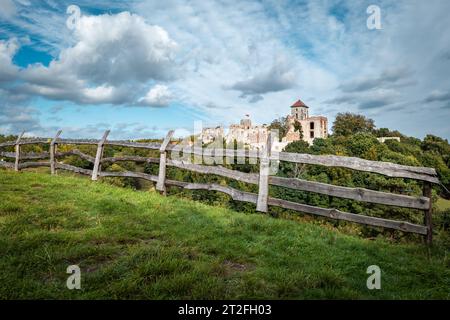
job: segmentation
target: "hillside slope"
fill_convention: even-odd
[[[52,176],[45,174],[0,170],[0,298],[75,298],[166,299],[189,298],[201,299],[244,298],[287,298],[294,299],[317,298],[383,298],[394,299],[417,298],[450,298],[450,275],[448,259],[436,253],[429,256],[427,248],[422,245],[399,245],[380,240],[370,241],[342,234],[317,225],[272,218],[261,214],[243,214],[174,197],[163,197],[153,192],[138,192],[101,183],[94,183],[82,177]],[[82,290],[67,290],[66,285],[66,267],[75,264],[79,265],[82,273]],[[376,264],[382,269],[381,290],[367,290],[367,267]]]

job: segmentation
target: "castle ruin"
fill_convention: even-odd
[[[315,138],[327,138],[328,134],[328,121],[327,117],[323,116],[309,116],[309,107],[300,100],[299,100],[291,106],[291,114],[287,117],[287,121],[289,126],[288,131],[286,135],[283,139],[285,139],[285,142],[291,142],[300,140],[300,132],[295,130],[295,123],[297,122],[301,125],[303,140],[308,142],[311,146]]]
[[[328,134],[328,119],[324,116],[309,116],[309,107],[300,100],[297,100],[291,107],[291,113],[286,117],[287,127],[287,132],[280,142],[276,141],[273,144],[273,149],[280,152],[285,146],[291,142],[303,139],[311,145],[316,138],[327,138]],[[235,141],[247,145],[252,149],[258,149],[264,145],[268,135],[269,129],[267,125],[253,125],[248,115],[246,115],[246,118],[241,120],[239,124],[232,124],[229,128],[228,132],[225,136],[223,127],[219,126],[212,128],[203,128],[200,137],[203,143],[212,143],[217,137],[221,137],[225,138],[227,145]],[[301,133],[298,131],[301,127]]]

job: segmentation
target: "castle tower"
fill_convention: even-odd
[[[305,120],[309,118],[309,110],[308,112],[309,107],[306,105],[300,100],[297,100],[291,107],[291,115],[297,120]]]

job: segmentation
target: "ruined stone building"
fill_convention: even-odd
[[[287,117],[287,121],[289,126],[288,131],[285,138],[283,138],[283,141],[288,142],[296,141],[300,140],[300,133],[297,131],[295,131],[295,122],[300,123],[302,130],[303,136],[303,140],[307,142],[311,145],[315,138],[327,138],[328,134],[328,119],[324,116],[309,116],[309,107],[300,100],[299,100],[291,106],[291,114]]]
[[[301,125],[303,139],[311,145],[315,138],[326,138],[328,135],[328,121],[326,117],[322,116],[309,116],[309,107],[300,100],[291,105],[291,114],[286,117],[288,128],[286,136],[282,138],[282,141],[273,143],[273,149],[280,152],[288,143],[300,140],[301,136],[296,129],[295,122]],[[213,141],[218,137],[224,137],[228,145],[236,141],[247,145],[252,149],[257,149],[265,145],[269,130],[267,125],[253,125],[247,114],[246,118],[241,120],[239,124],[232,124],[229,128],[228,133],[224,136],[224,129],[220,126],[213,128],[204,128],[200,136],[203,143],[209,143]]]
[[[247,117],[241,120],[239,124],[234,124],[230,126],[228,133],[225,138],[227,143],[231,143],[235,141],[250,145],[252,147],[258,148],[260,145],[264,145],[268,135],[268,130],[267,126],[263,125],[259,126],[253,126],[251,120]]]

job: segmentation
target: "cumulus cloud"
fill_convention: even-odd
[[[147,24],[142,17],[128,12],[123,12],[116,15],[82,16],[75,30],[75,37],[79,40],[75,46],[64,51],[61,55],[59,61],[54,63],[54,68],[74,72],[80,79],[87,79],[95,83],[116,85],[129,80],[144,82],[150,79],[157,80],[166,80],[173,77],[174,53],[177,45],[163,28]]]
[[[106,103],[115,104],[133,103],[139,88],[146,86],[148,81],[173,79],[176,75],[174,58],[177,45],[163,28],[147,24],[142,17],[128,12],[124,12],[114,15],[82,16],[76,26],[74,36],[77,41],[75,45],[62,51],[57,59],[52,61],[47,68],[41,64],[33,65],[21,71],[21,78],[27,83],[20,89],[30,94],[35,94],[57,100],[68,100],[83,104],[102,104]]]
[[[14,56],[19,48],[19,44],[16,38],[14,38],[7,41],[3,40],[0,40],[0,66],[1,64],[0,73],[0,82],[11,81],[17,75],[18,69],[13,63],[12,60]]]
[[[72,82],[61,80],[68,86],[52,86],[40,84],[30,84],[28,83],[23,85],[18,88],[12,89],[13,92],[22,92],[31,95],[39,95],[54,100],[65,100],[75,102],[79,104],[123,104],[129,102],[131,103],[130,98],[129,87],[125,85],[121,87],[116,87],[104,85],[93,87],[84,87],[77,81]]]
[[[164,107],[168,106],[172,98],[172,94],[167,86],[163,85],[155,85],[154,87],[149,90],[145,96],[139,99],[138,104],[143,106],[160,107]]]

